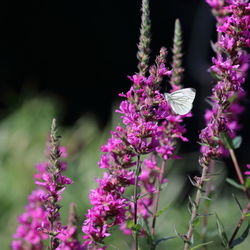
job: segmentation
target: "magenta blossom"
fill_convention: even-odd
[[[248,179],[249,177],[250,179],[250,164],[247,164],[247,169],[248,167],[249,171],[245,171],[244,173]]]
[[[25,248],[25,247],[30,245],[35,249],[43,249],[43,240],[47,239],[48,235],[44,233],[40,230],[41,226],[47,230],[49,229],[49,223],[47,217],[48,216],[47,212],[43,207],[43,200],[42,198],[45,193],[44,190],[38,189],[32,192],[28,199],[28,204],[25,208],[25,212],[17,218],[19,224],[17,228],[16,232],[13,236],[13,238],[21,240],[14,240],[12,243],[12,249],[20,250]]]
[[[62,175],[62,171],[66,170],[66,162],[59,157],[66,157],[67,153],[65,148],[60,146],[58,141],[58,137],[55,131],[55,122],[54,120],[50,139],[49,154],[50,160],[49,162],[41,163],[36,166],[37,172],[34,177],[37,187],[28,198],[28,204],[25,208],[25,211],[18,219],[19,224],[13,238],[17,240],[12,241],[12,249],[17,250],[31,249],[38,250],[44,249],[43,241],[48,239],[50,234],[56,236],[51,243],[50,241],[50,247],[54,249],[84,249],[74,236],[76,228],[74,227],[61,226],[59,208],[57,202],[61,200],[61,193],[65,190],[65,186],[72,183],[70,179]]]
[[[163,160],[175,158],[175,144],[177,139],[188,141],[183,135],[185,128],[181,124],[184,117],[190,116],[190,114],[183,116],[175,115],[171,109],[163,94],[160,91],[162,78],[171,76],[171,71],[165,65],[166,49],[162,48],[159,56],[156,61],[156,66],[151,66],[149,76],[135,75],[129,77],[132,82],[130,90],[125,94],[119,94],[126,99],[121,102],[120,106],[117,112],[121,114],[123,126],[117,126],[115,130],[111,132],[112,137],[108,140],[107,144],[101,147],[103,154],[98,164],[100,168],[107,169],[108,173],[105,172],[102,179],[97,179],[98,187],[90,192],[90,202],[93,207],[88,210],[87,218],[83,224],[82,230],[85,234],[85,246],[92,249],[100,244],[104,244],[104,239],[110,235],[109,229],[113,226],[119,224],[125,233],[130,233],[130,230],[126,228],[125,221],[132,217],[134,204],[123,196],[127,187],[135,184],[135,178],[134,173],[130,168],[136,165],[136,157],[139,155],[146,155],[152,153],[157,153]],[[142,215],[145,219],[149,217],[149,213],[145,207],[150,207],[153,203],[153,192],[155,192],[155,182],[159,174],[159,167],[157,166],[155,158],[151,157],[144,162],[139,180],[139,186],[143,192],[152,192],[147,196],[138,200],[138,215]]]
[[[242,127],[239,123],[239,116],[245,109],[240,105],[240,101],[245,95],[242,85],[245,81],[246,73],[249,66],[249,56],[243,49],[250,46],[249,41],[250,36],[249,29],[250,18],[249,15],[249,2],[244,0],[234,1],[217,1],[207,1],[213,8],[217,8],[213,3],[220,3],[224,4],[219,6],[221,10],[221,15],[216,15],[217,21],[217,30],[219,34],[217,44],[216,42],[217,56],[212,59],[213,64],[210,69],[217,80],[217,82],[212,91],[211,99],[213,107],[205,112],[206,128],[202,130],[200,136],[203,146],[200,148],[202,153],[205,158],[216,157],[223,155],[227,155],[228,153],[220,139],[222,133],[226,133],[231,139],[235,138],[237,131]],[[208,160],[204,159],[205,163]]]

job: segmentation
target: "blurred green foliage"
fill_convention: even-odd
[[[59,116],[59,106],[54,104],[52,100],[43,98],[30,100],[24,103],[16,110],[3,119],[0,124],[0,232],[1,249],[8,249],[17,225],[17,216],[22,213],[28,196],[34,188],[33,177],[36,164],[45,160],[44,151],[48,134],[53,117]],[[66,223],[69,202],[76,202],[79,219],[79,235],[81,236],[81,225],[89,205],[88,196],[89,190],[96,187],[95,178],[102,176],[103,170],[99,169],[97,163],[100,157],[100,146],[105,142],[109,135],[110,128],[117,123],[117,114],[106,130],[99,130],[95,119],[90,115],[86,115],[70,127],[60,127],[60,118],[58,121],[60,134],[62,135],[62,145],[66,146],[69,152],[67,176],[73,179],[74,184],[67,188],[63,195],[61,214],[63,222]],[[158,237],[175,236],[175,230],[179,233],[185,233],[190,215],[187,208],[188,200],[185,193],[187,182],[186,172],[198,169],[198,153],[190,153],[182,156],[184,160],[170,161],[167,168],[169,183],[166,189],[161,193],[160,206],[162,208],[171,203],[170,208],[159,217],[157,225]],[[219,162],[216,167],[223,170],[222,174],[215,179],[216,194],[211,206],[211,213],[217,213],[224,224],[229,238],[240,217],[239,210],[232,197],[231,193],[235,193],[245,206],[245,200],[239,192],[225,183],[226,167]],[[114,234],[107,241],[108,249],[118,249],[123,250],[131,248],[132,237],[122,235],[119,230],[114,230]],[[223,249],[220,245],[216,229],[216,219],[214,214],[209,217],[207,241],[214,241],[211,245],[198,249]],[[177,238],[166,241],[162,241],[157,249],[182,249],[183,244],[181,240]],[[250,236],[246,241],[234,249],[249,250]],[[204,233],[202,228],[204,217],[200,217],[199,226],[194,238]],[[148,249],[144,239],[141,239],[141,249]],[[246,225],[239,231],[243,232]]]

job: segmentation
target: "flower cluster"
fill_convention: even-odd
[[[57,202],[61,200],[61,195],[65,188],[65,185],[72,184],[71,180],[65,176],[62,175],[62,171],[66,170],[66,162],[59,159],[67,157],[67,153],[65,148],[60,146],[59,143],[55,123],[55,119],[52,124],[52,129],[50,139],[50,145],[48,148],[50,162],[41,163],[36,166],[37,172],[34,176],[35,182],[37,189],[33,191],[28,200],[29,202],[25,209],[25,212],[18,219],[19,224],[16,233],[12,236],[16,239],[12,243],[12,249],[19,250],[32,249],[36,249],[38,250],[43,249],[43,240],[47,239],[49,235],[53,235],[55,237],[51,237],[50,246],[51,249],[83,249],[78,241],[73,237],[75,234],[76,228],[72,226],[62,226],[60,220],[60,215],[59,211],[60,207]]]
[[[249,47],[249,24],[250,18],[249,14],[250,6],[247,0],[205,0],[214,9],[212,11],[216,18],[217,24],[218,39],[216,43],[213,47],[217,55],[212,60],[213,64],[210,70],[216,81],[216,85],[212,88],[212,95],[210,98],[212,109],[205,112],[206,127],[200,132],[201,150],[202,155],[199,160],[202,171],[201,177],[195,177],[193,185],[197,187],[195,199],[192,205],[191,217],[188,231],[184,239],[184,250],[191,249],[193,233],[200,203],[202,198],[202,190],[207,179],[207,175],[212,159],[221,157],[227,153],[227,148],[232,153],[231,147],[232,141],[235,136],[237,131],[240,127],[238,121],[239,115],[243,110],[239,103],[240,99],[245,95],[242,85],[245,80],[249,57],[244,49]]]
[[[56,250],[73,250],[71,249],[78,250],[83,250],[84,248],[78,240],[77,241],[76,234],[76,230],[77,230],[76,226],[63,226],[59,228],[56,238],[60,240],[60,242]]]
[[[43,200],[42,198],[45,194],[44,190],[36,189],[31,194],[28,198],[28,204],[25,208],[25,212],[17,218],[19,224],[17,228],[16,233],[12,236],[17,240],[13,240],[12,245],[12,250],[31,249],[29,248],[36,249],[43,249],[43,240],[47,239],[48,235],[39,230],[42,226],[48,230],[49,228],[49,223],[47,219],[47,212],[43,206]]]
[[[236,133],[240,126],[238,122],[239,118],[239,114],[243,112],[244,108],[239,103],[245,93],[241,85],[244,83],[246,74],[248,67],[249,56],[243,49],[250,46],[250,41],[249,24],[250,20],[249,13],[249,5],[248,1],[242,0],[237,1],[227,0],[223,6],[221,1],[216,1],[206,0],[213,8],[220,10],[221,15],[216,15],[217,21],[218,40],[215,46],[217,57],[212,59],[213,64],[210,70],[218,82],[213,89],[211,98],[212,104],[212,109],[206,111],[205,118],[207,126],[201,132],[200,137],[202,144],[201,151],[203,154],[203,159],[200,160],[202,165],[207,162],[209,158],[225,155],[226,151],[221,140],[221,133],[226,133],[232,140],[236,135]]]
[[[156,65],[151,67],[149,76],[136,75],[129,77],[132,82],[132,86],[126,94],[119,94],[126,99],[120,103],[120,108],[116,111],[122,114],[121,118],[124,126],[117,126],[115,131],[111,132],[112,136],[109,140],[107,144],[101,147],[103,154],[99,163],[100,168],[104,168],[108,170],[109,174],[105,173],[102,179],[96,179],[99,185],[97,189],[91,191],[90,196],[90,201],[93,206],[88,212],[86,221],[84,222],[82,230],[86,234],[84,237],[86,246],[92,249],[92,244],[103,243],[104,238],[109,236],[109,228],[114,225],[123,223],[126,218],[126,211],[132,208],[131,202],[124,198],[125,187],[134,184],[134,172],[129,169],[136,164],[135,157],[139,155],[146,155],[152,152],[157,153],[163,159],[169,159],[174,157],[174,147],[176,139],[180,138],[186,142],[186,138],[181,135],[185,132],[185,128],[181,125],[182,117],[173,113],[169,105],[160,91],[161,86],[160,84],[164,76],[171,76],[171,71],[165,65],[166,49],[162,48],[156,61]],[[144,161],[144,167],[139,178],[141,187],[144,186],[145,191],[151,192],[155,190],[154,183],[159,173],[159,169],[154,158]],[[139,200],[138,211],[146,217],[148,216],[145,206],[153,203],[151,198],[145,197],[143,202]],[[152,184],[147,182],[151,179]],[[126,230],[122,224],[122,228],[126,231]]]

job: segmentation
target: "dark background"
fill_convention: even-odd
[[[101,129],[110,118],[111,108],[117,98],[118,93],[128,91],[130,83],[126,76],[135,72],[137,63],[136,55],[140,23],[140,11],[141,1],[137,0],[113,1],[109,0],[83,1],[48,1],[28,0],[19,2],[9,1],[1,1],[0,11],[0,114],[2,118],[17,106],[25,99],[38,95],[52,95],[59,99],[62,104],[63,110],[61,120],[64,125],[71,125],[83,114],[87,112],[93,112],[98,120]],[[152,63],[162,45],[171,50],[175,19],[180,18],[183,30],[183,37],[184,65],[185,69],[184,86],[197,88],[197,94],[194,107],[194,117],[186,124],[193,127],[189,129],[188,136],[192,138],[192,143],[187,146],[186,151],[198,149],[197,141],[198,131],[203,127],[203,115],[206,104],[204,98],[211,92],[211,79],[207,71],[210,64],[212,53],[209,41],[215,37],[214,19],[210,13],[210,7],[202,0],[177,0],[173,1],[159,0],[150,1],[152,26]],[[245,113],[243,122],[249,124],[248,119],[249,113]],[[249,132],[242,130],[247,136]],[[171,51],[169,57],[171,60]]]

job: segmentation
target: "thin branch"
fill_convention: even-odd
[[[248,199],[250,200],[250,194],[248,188],[244,186],[244,179],[241,171],[239,166],[237,158],[233,149],[229,149],[229,151],[231,158],[233,162],[234,167],[237,174],[237,176],[239,180],[239,181],[243,187],[244,189],[243,190],[245,193]]]
[[[137,223],[137,208],[138,192],[138,184],[140,169],[140,155],[137,155],[137,161],[135,173],[135,178],[134,195],[134,225],[138,224]],[[139,232],[135,231],[135,250],[138,250],[139,245],[138,242],[138,233]]]
[[[155,205],[153,213],[152,227],[151,231],[152,237],[155,233],[155,228],[156,224],[157,212],[159,204],[159,200],[161,188],[161,185],[163,180],[165,167],[166,165],[166,160],[162,160],[161,168],[160,173],[159,179],[158,190],[156,194],[156,198]]]

